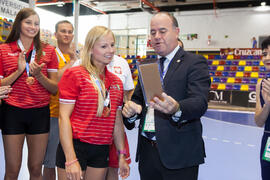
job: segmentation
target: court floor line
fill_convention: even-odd
[[[208,119],[206,120],[214,121],[220,123],[228,124],[235,125],[236,124],[243,127],[253,128],[258,129],[263,129],[260,127],[252,126],[248,125],[244,125],[242,124],[229,122],[215,119],[203,116],[203,118]]]

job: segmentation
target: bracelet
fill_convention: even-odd
[[[127,150],[125,149],[123,150],[118,150],[118,155],[122,154],[126,156],[127,154]]]
[[[65,162],[65,166],[69,166],[73,164],[79,160],[77,158],[69,162]]]

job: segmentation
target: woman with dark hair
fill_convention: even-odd
[[[64,72],[63,76],[58,85],[60,94],[59,128],[60,142],[57,152],[56,164],[58,168],[58,180],[64,180],[68,179],[73,180],[79,180],[82,178],[86,180],[104,180],[109,163],[109,146],[114,140],[119,156],[119,173],[122,178],[128,177],[129,173],[129,167],[125,159],[126,153],[124,142],[124,130],[121,112],[123,100],[123,86],[121,80],[115,75],[107,70],[106,65],[111,62],[115,52],[115,38],[111,30],[102,26],[96,26],[88,32],[82,54],[82,62],[81,66],[72,67]]]
[[[50,93],[55,94],[57,91],[57,73],[58,63],[54,48],[49,45],[41,43],[40,38],[40,20],[38,15],[32,8],[24,8],[18,12],[13,25],[9,36],[4,44],[0,45],[0,78],[2,86],[10,85],[13,88],[8,97],[4,99],[3,103],[4,107],[2,123],[2,133],[5,156],[5,180],[17,179],[22,161],[22,150],[25,138],[27,139],[28,153],[28,166],[30,179],[35,179],[42,180],[41,170],[48,139],[49,125],[50,121],[49,108]]]
[[[270,78],[266,78],[258,82],[256,88],[256,105],[255,118],[255,122],[257,126],[262,127],[264,126],[264,132],[262,137],[261,146],[260,156],[261,170],[261,174],[262,180],[269,180],[270,178]],[[268,72],[270,71],[270,36],[264,40],[261,45],[262,45],[262,61],[265,67]]]

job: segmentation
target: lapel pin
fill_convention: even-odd
[[[181,62],[180,58],[179,60],[175,61],[178,63]]]

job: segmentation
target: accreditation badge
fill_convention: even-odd
[[[147,113],[145,119],[144,125],[143,127],[143,131],[148,132],[155,132],[155,128],[154,117],[154,109],[149,107],[148,107]]]
[[[270,137],[268,137],[266,144],[265,149],[263,153],[262,159],[266,161],[270,162]]]

